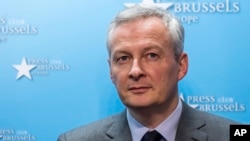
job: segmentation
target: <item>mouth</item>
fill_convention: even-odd
[[[131,93],[138,94],[142,94],[147,92],[150,88],[151,87],[131,87],[128,89]]]

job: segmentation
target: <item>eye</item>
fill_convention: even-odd
[[[119,57],[118,60],[118,61],[121,60],[119,61],[124,61],[128,59],[128,56],[121,56],[123,57]]]
[[[122,56],[117,58],[117,63],[122,64],[123,64],[129,61],[129,56]]]
[[[148,53],[147,56],[148,59],[158,59],[160,57],[155,53]]]

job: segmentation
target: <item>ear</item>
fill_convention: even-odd
[[[106,61],[108,61],[110,73],[110,77],[113,83],[113,75],[111,67],[111,62],[110,58]]]
[[[180,80],[187,74],[188,70],[188,55],[186,53],[182,53],[180,56],[178,61],[179,65],[179,69],[178,80]]]

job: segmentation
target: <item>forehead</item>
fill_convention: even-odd
[[[136,43],[140,44],[153,42],[157,42],[161,44],[164,42],[169,40],[168,30],[165,26],[162,20],[158,17],[150,17],[148,18],[141,18],[131,21],[126,22],[121,24],[114,29],[111,36],[110,37],[111,49],[117,46],[123,45],[127,43],[131,43],[136,44]]]

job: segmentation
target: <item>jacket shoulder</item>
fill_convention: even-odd
[[[92,123],[81,126],[77,128],[75,128],[62,134],[58,137],[58,141],[74,141],[91,140],[96,141],[103,140],[104,137],[108,137],[104,135],[106,135],[106,132],[113,123],[120,119],[121,119],[122,113],[118,114],[96,121]]]
[[[197,140],[205,140],[212,141],[216,140],[225,141],[229,140],[229,133],[230,125],[233,124],[240,124],[235,121],[210,113],[201,111],[190,107],[187,104],[183,103],[183,108],[181,117],[179,123],[178,127],[177,136],[178,140],[183,140],[186,138],[194,138]]]

